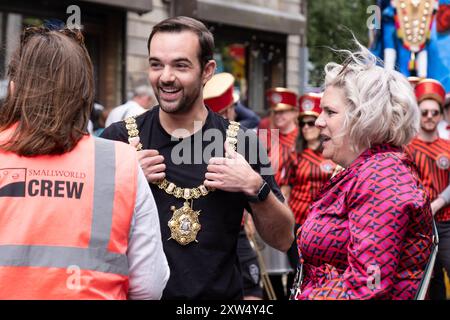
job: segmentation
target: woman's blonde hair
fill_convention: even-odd
[[[0,132],[17,124],[11,139],[0,145],[2,149],[26,156],[61,154],[72,150],[83,136],[87,134],[86,128],[93,105],[94,94],[93,73],[92,64],[84,44],[84,40],[80,31],[71,29],[53,30],[32,27],[24,30],[19,47],[14,54],[9,66],[8,74],[14,85],[13,91],[10,89],[3,105],[0,109]]]
[[[355,151],[360,151],[377,144],[387,143],[399,147],[407,145],[418,132],[420,119],[417,104],[413,90],[406,77],[394,70],[389,70],[377,65],[378,59],[356,40],[354,40],[359,50],[355,52],[344,50],[337,51],[346,55],[346,59],[342,65],[332,62],[325,65],[325,87],[332,86],[343,89],[347,103],[343,130],[348,134],[351,147]]]

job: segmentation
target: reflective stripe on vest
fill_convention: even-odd
[[[127,256],[108,252],[103,248],[90,248],[84,249],[80,248],[68,247],[40,246],[4,245],[0,247],[0,266],[11,266],[20,267],[24,266],[37,267],[51,267],[68,269],[71,266],[76,266],[84,270],[89,270],[124,275],[128,275],[128,265]]]
[[[0,245],[0,266],[4,267],[15,266],[68,268],[74,265],[84,270],[89,270],[128,276],[128,262],[126,254],[113,253],[108,251],[108,244],[110,240],[111,230],[113,215],[113,206],[115,190],[115,147],[114,142],[101,139],[95,138],[95,171],[91,236],[88,248],[81,248],[62,246],[18,245]]]

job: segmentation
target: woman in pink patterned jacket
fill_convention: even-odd
[[[324,185],[312,206],[307,219],[297,235],[297,240],[304,276],[299,288],[292,289],[296,299],[414,299],[431,252],[432,218],[429,200],[418,178],[415,167],[404,153],[403,148],[417,133],[419,125],[419,114],[413,91],[406,78],[396,71],[386,70],[376,65],[376,58],[364,47],[357,43],[360,49],[357,53],[346,52],[348,57],[344,64],[329,63],[326,67],[325,90],[321,103],[322,111],[315,124],[320,129],[323,142],[323,156],[346,168]]]

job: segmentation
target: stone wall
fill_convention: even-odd
[[[126,57],[127,73],[126,82],[127,94],[130,95],[133,88],[143,84],[148,84],[148,59],[147,40],[153,26],[160,21],[169,17],[169,5],[161,0],[153,0],[153,10],[147,14],[141,15],[129,12],[127,18],[127,50]]]

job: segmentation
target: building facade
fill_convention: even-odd
[[[6,71],[9,59],[19,43],[21,31],[27,26],[39,26],[45,24],[59,25],[69,24],[81,26],[85,35],[85,41],[94,66],[96,95],[97,102],[108,108],[112,108],[118,105],[125,99],[126,87],[126,51],[127,41],[126,37],[127,13],[131,12],[144,13],[152,10],[152,0],[129,0],[125,1],[111,0],[96,0],[82,1],[60,0],[1,0],[0,5],[0,96],[4,95],[7,82]]]
[[[305,88],[306,42],[306,0],[153,0],[153,11],[142,15],[128,12],[127,29],[129,42],[127,54],[127,75],[129,88],[144,81],[146,76],[145,71],[147,67],[147,39],[152,26],[162,20],[171,16],[182,15],[193,17],[204,22],[214,34],[216,47],[215,58],[218,64],[218,72],[224,71],[232,73],[236,79],[235,88],[246,105],[261,115],[265,114],[268,108],[264,96],[265,91],[269,88],[278,86],[287,87],[301,93]]]
[[[135,87],[142,84],[148,84],[148,57],[147,40],[153,26],[163,19],[176,15],[184,15],[193,17],[203,21],[214,34],[216,43],[215,59],[218,63],[218,72],[222,71],[231,72],[236,78],[235,88],[244,103],[261,115],[267,111],[264,93],[269,87],[284,86],[299,92],[303,91],[305,79],[306,43],[306,0],[102,0],[73,1],[69,0],[1,0],[0,5],[0,97],[5,94],[7,81],[5,72],[8,61],[19,40],[21,30],[27,26],[39,25],[49,21],[76,22],[76,8],[70,6],[76,5],[79,10],[79,21],[85,33],[87,46],[94,65],[97,102],[110,109],[126,101]]]

